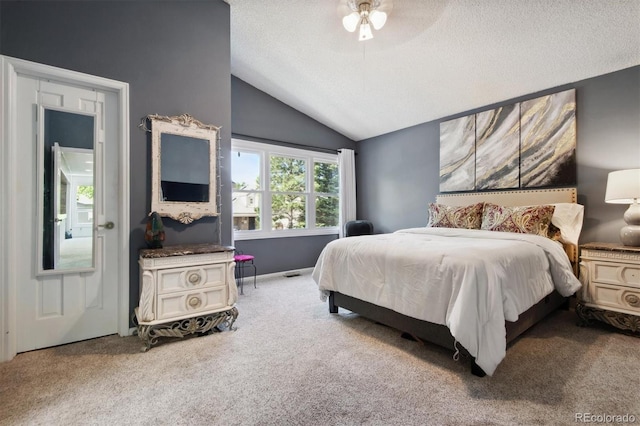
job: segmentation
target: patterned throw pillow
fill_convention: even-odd
[[[429,203],[429,219],[427,227],[465,228],[468,229],[479,229],[482,221],[482,215],[484,203],[479,203],[472,205],[462,207],[458,206],[451,206],[434,203]]]
[[[548,237],[549,226],[555,207],[551,205],[525,206],[511,207],[501,206],[489,203],[485,203],[482,220],[481,229],[486,230],[507,232],[535,234]]]

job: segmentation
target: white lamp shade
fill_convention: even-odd
[[[373,25],[374,29],[378,30],[382,28],[386,22],[387,18],[387,14],[384,12],[376,10],[374,10],[370,12],[369,17],[371,24]]]
[[[360,25],[359,39],[361,41],[368,40],[373,38],[373,34],[371,30],[371,26],[367,23],[364,23]]]
[[[611,172],[608,175],[605,197],[605,202],[616,204],[629,204],[633,203],[640,198],[640,169],[629,169],[627,170],[623,170]]]
[[[344,16],[342,22],[345,29],[350,32],[354,32],[355,31],[360,20],[360,16],[357,12],[353,12],[348,15]]]

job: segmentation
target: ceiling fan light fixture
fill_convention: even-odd
[[[369,15],[369,19],[374,28],[374,29],[379,30],[383,27],[386,22],[387,18],[387,14],[384,12],[376,10],[372,10]]]
[[[371,30],[371,27],[368,21],[366,23],[362,23],[360,26],[359,36],[359,40],[362,41],[368,40],[373,38],[373,34]]]
[[[360,21],[360,17],[359,13],[354,11],[348,15],[344,16],[342,22],[345,29],[350,32],[354,32],[356,29]]]
[[[347,5],[351,12],[342,18],[342,22],[345,29],[350,32],[354,32],[359,26],[359,33],[358,40],[363,41],[368,40],[373,38],[372,25],[375,30],[381,29],[385,24],[388,16],[386,12],[378,9],[385,0],[348,0]],[[386,9],[391,8],[387,4]]]

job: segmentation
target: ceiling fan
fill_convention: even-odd
[[[385,25],[388,15],[393,7],[392,0],[341,0],[338,9],[339,15],[343,17],[342,22],[345,29],[350,32],[355,32],[359,27],[359,32],[358,41],[365,41],[373,38],[372,25],[375,30],[379,30]]]

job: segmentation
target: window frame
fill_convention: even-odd
[[[262,228],[267,225],[269,229],[251,230],[233,230],[234,240],[245,240],[324,235],[334,235],[339,234],[339,226],[329,227],[316,227],[316,197],[327,193],[315,193],[314,176],[314,162],[322,162],[338,165],[338,154],[325,153],[311,150],[283,146],[245,140],[237,138],[232,138],[231,145],[231,153],[238,151],[252,153],[260,155],[260,189],[248,190],[236,190],[232,188],[232,193],[237,192],[253,193],[258,194],[260,213],[260,223]],[[304,193],[306,198],[305,206],[307,227],[303,229],[289,229],[271,230],[271,222],[272,214],[271,207],[271,194],[280,192],[270,190],[269,160],[271,156],[281,156],[306,160],[306,189]],[[339,192],[335,195],[339,197]]]

